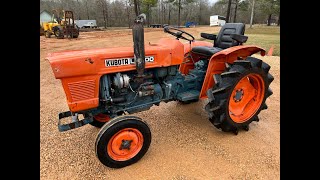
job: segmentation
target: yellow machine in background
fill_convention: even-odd
[[[71,11],[67,11],[63,10],[63,16],[62,20],[59,16],[59,12],[56,10],[54,10],[52,16],[52,18],[50,22],[46,22],[42,24],[42,28],[43,28],[46,39],[51,37],[51,35],[55,35],[58,39],[63,39],[65,36],[71,38],[78,38],[79,34],[79,29],[74,23],[74,19],[73,12]]]
[[[40,36],[44,35],[44,30],[41,24],[40,25]]]

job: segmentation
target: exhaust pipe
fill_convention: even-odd
[[[144,37],[144,32],[143,23],[146,19],[146,15],[144,14],[139,14],[141,15],[137,16],[132,27],[133,40],[134,46],[134,56],[136,67],[137,72],[138,74],[137,78],[138,82],[143,82],[145,65],[145,56]]]

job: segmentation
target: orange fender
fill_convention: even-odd
[[[226,67],[226,63],[232,64],[235,60],[240,59],[244,59],[248,56],[250,56],[258,52],[263,56],[265,55],[265,50],[259,47],[250,45],[243,45],[239,46],[235,46],[221,51],[213,55],[210,59],[207,70],[203,85],[201,90],[200,97],[202,99],[207,98],[207,97],[206,93],[208,89],[212,88],[215,84],[213,77],[214,74],[220,74],[224,71]]]

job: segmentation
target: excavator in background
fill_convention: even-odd
[[[53,10],[52,18],[50,22],[46,22],[42,24],[43,31],[46,38],[50,38],[52,34],[53,35],[54,35],[59,39],[63,39],[64,37],[71,38],[78,38],[79,34],[79,28],[75,25],[73,11],[65,10],[61,11],[63,12],[63,18],[60,18],[59,13],[60,15],[59,11],[55,10]]]

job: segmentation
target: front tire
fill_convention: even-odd
[[[209,102],[205,108],[209,115],[209,120],[216,128],[221,129],[226,132],[231,131],[235,134],[238,134],[239,129],[249,130],[249,124],[253,121],[259,121],[258,116],[261,110],[267,109],[266,100],[273,93],[269,87],[274,78],[269,72],[270,66],[259,59],[251,57],[249,57],[245,60],[237,60],[223,73],[214,75],[215,85],[212,89],[209,89],[207,93]]]
[[[119,116],[106,123],[101,129],[98,134],[95,145],[96,155],[102,164],[109,167],[114,168],[121,168],[132,164],[136,162],[142,158],[147,151],[150,145],[151,141],[151,133],[150,129],[147,124],[137,117],[133,116]]]
[[[55,27],[54,34],[55,35],[57,39],[63,39],[64,37],[64,33],[62,28],[61,27],[57,27],[56,29]]]
[[[79,34],[75,34],[77,35],[72,35],[72,38],[78,38]]]
[[[49,31],[45,31],[45,36],[46,38],[50,38],[51,36],[51,32]]]

